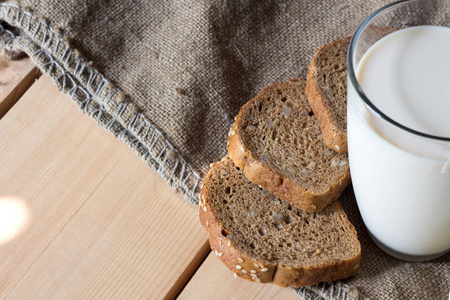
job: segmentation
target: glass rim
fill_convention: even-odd
[[[381,13],[388,9],[406,2],[419,1],[421,0],[401,0],[386,5],[378,9],[371,14],[361,23],[352,37],[350,41],[349,46],[347,53],[347,69],[349,77],[351,83],[355,88],[356,91],[365,104],[371,108],[377,114],[383,119],[388,122],[397,127],[415,135],[439,141],[450,142],[450,137],[443,137],[429,134],[419,131],[415,130],[403,125],[389,117],[385,114],[372,103],[362,90],[362,89],[357,80],[355,71],[353,67],[353,55],[356,42],[360,36],[362,32],[371,21],[377,16]]]

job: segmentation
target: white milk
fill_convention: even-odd
[[[402,130],[382,120],[365,106],[349,80],[348,87],[348,137],[350,165],[353,184],[360,212],[369,231],[384,245],[396,251],[410,255],[432,255],[450,249],[450,147],[448,143],[441,143],[428,139],[421,138]],[[450,28],[434,26],[420,26],[397,31],[385,37],[373,45],[364,55],[357,69],[357,77],[363,91],[376,107],[392,119],[410,128],[428,134],[450,138]]]

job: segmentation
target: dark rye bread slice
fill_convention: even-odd
[[[278,83],[263,89],[257,96],[242,107],[237,116],[228,138],[228,151],[234,163],[242,169],[249,180],[261,186],[266,190],[297,207],[309,212],[316,212],[321,210],[338,198],[344,189],[350,182],[350,174],[347,155],[338,153],[329,149],[324,143],[317,121],[304,95],[305,82],[293,78],[290,82]]]
[[[347,132],[346,128],[347,124],[347,74],[346,61],[347,51],[351,37],[346,37],[323,46],[316,52],[308,69],[306,93],[309,103],[319,122],[320,128],[324,138],[325,143],[332,149],[341,153],[347,153]]]
[[[346,278],[359,271],[361,249],[356,230],[348,220],[345,213],[337,202],[332,203],[319,213],[308,213],[289,204],[247,180],[240,167],[239,169],[228,156],[213,165],[205,177],[200,195],[199,220],[209,234],[211,248],[223,263],[237,276],[253,281],[264,283],[272,283],[282,286],[299,287]]]

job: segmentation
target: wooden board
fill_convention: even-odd
[[[194,299],[234,299],[238,300],[245,299],[286,299],[299,300],[294,291],[288,288],[284,288],[271,284],[263,284],[249,281],[239,278],[235,278],[230,271],[212,252],[192,278],[177,299],[179,300]]]
[[[0,119],[8,111],[31,85],[40,74],[38,70],[30,60],[30,59],[26,57],[19,60],[9,60],[0,55]]]
[[[174,298],[210,250],[207,241],[207,236],[198,222],[197,209],[177,194],[154,172],[149,169],[128,147],[100,128],[88,117],[79,112],[66,95],[60,93],[48,77],[42,76],[0,121],[0,209],[5,217],[0,223],[4,230],[0,232],[0,298],[13,299],[53,298],[57,299],[94,298],[153,299]]]

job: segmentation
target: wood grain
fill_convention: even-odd
[[[175,297],[210,250],[207,241],[207,236],[199,224],[196,208],[182,199],[156,173],[152,171],[125,145],[97,126],[91,119],[79,112],[66,96],[59,91],[48,77],[42,76],[0,121],[0,203],[16,203],[24,221],[23,225],[17,222],[18,217],[10,221],[15,227],[12,235],[0,238],[0,299],[37,299],[114,298],[135,299],[139,298],[156,299]]]
[[[39,75],[40,74],[38,70],[30,60],[30,59],[26,57],[19,60],[9,60],[2,56],[0,56],[0,118],[2,118],[6,113],[16,102],[32,84]]]
[[[212,253],[210,254],[186,286],[178,298],[178,300],[195,299],[234,299],[238,300],[245,299],[287,299],[299,300],[294,291],[288,288],[284,288],[271,284],[264,284],[253,282],[239,278],[234,278],[231,271]]]

